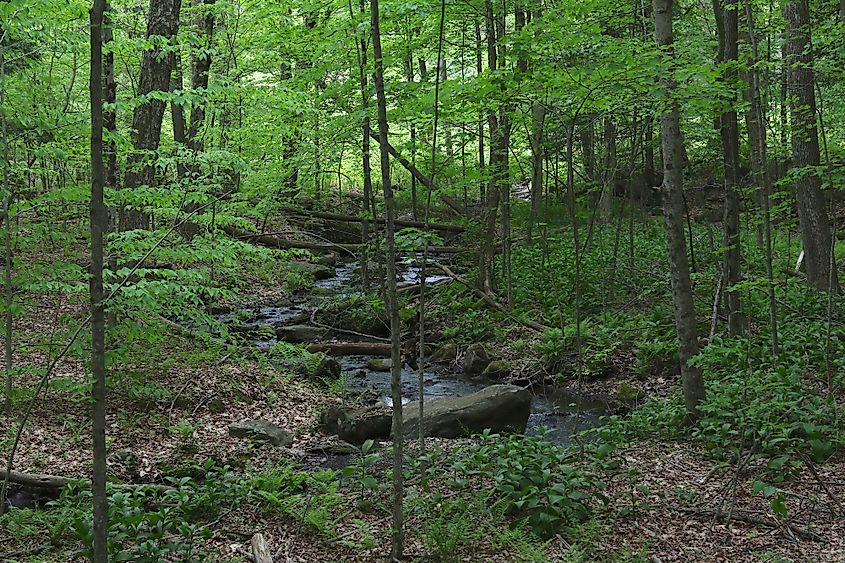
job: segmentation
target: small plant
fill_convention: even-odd
[[[360,487],[360,493],[359,508],[367,510],[370,506],[370,502],[366,497],[367,491],[380,491],[381,485],[372,472],[372,468],[376,464],[380,457],[378,453],[372,451],[374,444],[374,440],[370,439],[364,442],[358,452],[358,459],[357,464],[348,466],[343,469],[342,474],[345,477],[354,477]]]

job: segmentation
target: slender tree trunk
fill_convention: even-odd
[[[609,213],[612,207],[613,198],[618,164],[617,159],[616,127],[612,115],[608,114],[605,118],[605,126],[603,139],[605,147],[605,153],[603,165],[602,186],[602,192],[600,198],[600,208],[605,213]]]
[[[155,182],[155,166],[156,154],[160,140],[162,121],[165,109],[165,102],[158,99],[149,99],[135,108],[133,113],[132,136],[133,150],[127,159],[124,188],[131,189],[143,186],[153,186]],[[164,56],[160,47],[144,51],[142,56],[140,81],[138,95],[146,96],[154,92],[167,92],[170,87],[170,77],[172,69],[172,57]],[[182,0],[150,0],[150,4],[146,36],[148,40],[157,37],[169,41],[176,35],[178,28],[178,18]],[[149,227],[149,215],[138,209],[124,209],[120,215],[120,230],[144,229]]]
[[[111,19],[109,15],[111,8],[107,1],[103,31],[103,44],[109,48],[104,55],[103,68],[104,90],[105,101],[109,108],[104,110],[104,126],[109,135],[108,141],[104,145],[106,164],[106,185],[113,189],[119,186],[116,144],[115,138],[117,131],[117,122],[115,105],[117,88],[116,84],[114,64],[114,54],[112,49],[113,33]]]
[[[361,263],[363,293],[368,294],[370,285],[369,266],[369,254],[366,248],[369,237],[370,226],[368,216],[372,213],[373,218],[376,217],[372,194],[372,175],[370,159],[370,146],[371,126],[369,114],[370,97],[366,70],[367,60],[367,42],[364,36],[356,37],[356,48],[359,72],[359,84],[362,101],[362,162],[363,178],[364,218],[362,222],[362,243],[364,247]],[[366,12],[365,0],[360,0],[360,11],[362,15]],[[354,19],[352,0],[349,0],[349,7],[350,19]]]
[[[772,350],[774,356],[779,355],[779,342],[777,312],[778,308],[777,304],[773,272],[773,255],[771,235],[770,196],[771,190],[768,166],[765,118],[761,94],[760,75],[757,65],[759,61],[759,49],[756,35],[752,1],[745,0],[745,9],[748,34],[752,52],[750,70],[751,107],[747,118],[750,142],[757,147],[751,151],[758,188],[761,194],[761,207],[763,215],[763,229],[766,259],[766,272],[768,284],[768,293]]]
[[[723,184],[725,197],[724,212],[724,242],[723,275],[728,317],[729,332],[731,336],[742,335],[744,323],[739,292],[734,287],[741,279],[741,258],[739,222],[740,207],[737,189],[739,181],[739,132],[737,114],[734,106],[737,97],[738,87],[736,66],[738,61],[738,0],[713,0],[717,19],[721,21],[720,32],[720,63],[725,63],[724,81],[730,94],[723,102],[726,106],[719,119],[723,158],[724,178]]]
[[[479,165],[479,172],[483,175],[485,168],[484,120],[483,113],[479,116],[478,127],[478,143]],[[480,23],[476,19],[475,24],[476,52],[476,72],[479,77],[483,71],[482,40],[480,27]],[[479,186],[479,203],[483,206],[485,202],[485,183],[482,176]]]
[[[385,199],[386,233],[387,302],[390,315],[392,372],[391,377],[391,387],[393,403],[393,516],[391,560],[398,561],[402,559],[404,538],[403,529],[403,429],[401,379],[401,331],[397,298],[395,255],[395,212],[390,170],[390,157],[387,149],[388,135],[387,107],[384,82],[384,67],[380,35],[378,0],[371,0],[371,30],[375,68],[374,79],[377,101],[377,109],[380,144],[380,157],[382,184]]]
[[[819,175],[820,155],[816,118],[815,83],[810,31],[811,26],[808,0],[789,0],[785,6],[785,18],[787,22],[787,36],[784,48],[784,59],[788,67],[788,82],[792,131],[792,144],[793,166],[800,171],[796,186],[796,197],[808,284],[820,290],[838,290],[838,278],[835,270],[830,267],[831,238],[830,225]]]
[[[8,134],[8,122],[6,106],[6,82],[5,49],[0,46],[0,115],[0,132],[2,145],[3,213],[2,221],[4,230],[5,258],[4,272],[5,276],[5,327],[4,342],[5,392],[5,410],[7,415],[11,416],[12,412],[13,369],[13,273],[10,208],[13,196],[10,180],[9,168],[11,163]],[[5,497],[0,497],[0,503],[6,501]]]
[[[91,183],[92,187],[90,211],[91,246],[91,265],[90,292],[92,339],[92,383],[93,405],[92,417],[93,447],[93,469],[92,482],[93,504],[93,562],[98,563],[108,563],[108,505],[106,493],[106,442],[105,437],[106,417],[105,342],[105,325],[103,279],[104,239],[108,225],[108,216],[104,201],[105,171],[103,157],[103,77],[102,29],[106,4],[105,0],[95,0],[90,11],[90,74],[89,87],[91,107]]]
[[[679,344],[682,382],[688,422],[695,422],[700,415],[699,405],[706,395],[701,370],[688,362],[699,352],[696,319],[684,233],[683,168],[683,141],[680,128],[680,107],[674,96],[677,84],[674,78],[673,0],[653,0],[656,42],[663,54],[665,68],[660,81],[664,91],[664,97],[668,102],[660,118],[664,168],[664,175],[662,187],[663,205],[676,328]]]

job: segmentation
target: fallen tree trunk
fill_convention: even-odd
[[[422,285],[420,284],[413,284],[399,287],[396,292],[400,294],[415,295],[420,292]],[[428,284],[428,289],[433,289],[437,287],[446,283],[450,283],[454,280],[441,280],[432,284]]]
[[[315,212],[300,210],[295,208],[283,207],[282,211],[298,215],[334,221],[360,223],[364,221],[362,217],[351,215],[340,214],[327,212]],[[459,233],[464,231],[464,227],[459,225],[432,223],[426,224],[426,222],[402,220],[397,219],[394,223],[398,226],[420,228],[428,228],[434,230],[454,232]],[[385,218],[379,217],[374,219],[369,219],[370,224],[384,224]]]
[[[273,556],[262,533],[255,533],[251,539],[251,544],[253,559],[255,563],[273,563]]]
[[[265,235],[243,231],[234,227],[228,226],[223,228],[226,234],[238,239],[247,241],[271,248],[284,249],[304,249],[322,252],[342,251],[354,256],[365,245],[359,244],[347,244],[324,242],[302,241],[285,239],[270,235]],[[466,248],[454,246],[429,246],[424,249],[433,254],[447,254],[464,252]],[[417,251],[423,251],[420,247]]]
[[[390,155],[395,159],[422,184],[430,190],[435,191],[437,188],[431,179],[420,171],[409,161],[405,158],[389,143],[387,143],[387,149]],[[454,211],[460,215],[467,216],[467,210],[452,198],[444,194],[438,194],[439,199]],[[371,137],[380,143],[380,137],[371,131]]]
[[[307,350],[312,353],[317,353],[322,352],[340,356],[349,355],[368,355],[386,357],[391,357],[391,345],[387,343],[353,342],[333,342],[331,343],[316,343],[308,346]]]
[[[9,482],[24,486],[30,487],[54,489],[62,488],[73,482],[78,484],[85,488],[90,488],[91,484],[90,480],[86,479],[74,479],[62,476],[44,474],[28,473],[13,470],[8,472]],[[121,489],[132,489],[144,487],[149,487],[164,492],[174,489],[172,487],[164,485],[150,484],[109,484],[110,487]],[[5,479],[7,473],[5,469],[0,469],[0,479]]]
[[[446,266],[439,263],[434,263],[434,265],[456,281],[464,285],[485,301],[486,304],[492,308],[506,314],[525,327],[530,328],[538,332],[544,332],[550,329],[551,327],[529,320],[513,317],[511,312],[494,298],[493,296],[481,290],[461,276],[455,273]]]

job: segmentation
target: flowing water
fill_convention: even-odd
[[[571,443],[573,435],[599,425],[601,416],[607,412],[608,406],[604,401],[592,400],[578,396],[560,388],[552,386],[533,390],[532,410],[528,423],[528,433],[538,433],[545,429],[547,439],[564,444]],[[338,359],[345,377],[347,389],[352,393],[367,393],[391,407],[390,372],[368,369],[368,362],[374,356],[345,356]],[[262,307],[247,321],[239,323],[239,330],[249,330],[268,325],[275,327],[308,323],[320,297],[299,296],[286,305]],[[429,365],[423,375],[425,398],[467,395],[499,382],[467,378],[440,365]],[[321,293],[337,296],[350,295],[360,290],[356,284],[357,262],[347,262],[337,268],[335,277],[315,282]],[[402,389],[403,403],[419,399],[419,371],[402,366]],[[399,282],[403,284],[418,284],[420,280],[420,267],[412,255],[397,264]],[[268,335],[252,339],[254,344],[265,351],[278,342],[275,337]],[[433,284],[448,278],[444,276],[426,275],[426,284]],[[220,321],[231,323],[235,317],[234,312],[218,316]]]

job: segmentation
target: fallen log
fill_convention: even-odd
[[[422,285],[418,283],[399,287],[396,292],[399,294],[415,295],[420,292]],[[433,289],[437,287],[446,283],[450,283],[454,280],[445,280],[440,280],[432,284],[428,284],[428,289]]]
[[[84,488],[90,488],[91,484],[90,480],[86,479],[74,479],[62,476],[44,474],[28,473],[13,470],[8,473],[9,482],[24,486],[40,488],[54,489],[63,488],[72,482],[77,484]],[[150,484],[117,484],[109,483],[110,487],[121,489],[152,488],[161,492],[165,492],[174,488],[166,485]],[[0,479],[5,479],[7,474],[6,469],[0,469]]]
[[[493,296],[481,290],[461,276],[455,273],[446,266],[439,263],[434,263],[435,266],[444,272],[444,273],[468,288],[485,301],[486,304],[492,308],[506,314],[522,325],[538,332],[544,332],[552,327],[529,320],[513,317],[511,312],[494,298]]]
[[[225,233],[235,238],[271,248],[284,249],[304,249],[322,252],[343,251],[353,256],[363,248],[363,244],[347,244],[324,242],[303,241],[283,239],[272,235],[251,233],[227,225],[224,229]],[[426,250],[430,253],[437,254],[449,254],[465,252],[465,247],[449,246],[429,246],[415,250],[419,251]]]
[[[420,171],[409,161],[405,158],[389,143],[387,143],[387,149],[389,154],[395,159],[421,183],[430,190],[435,191],[437,188],[431,179]],[[438,194],[439,199],[454,211],[460,215],[467,216],[467,210],[452,198],[444,194]],[[371,137],[380,143],[379,135],[371,131]]]
[[[273,563],[273,556],[270,551],[269,547],[262,533],[255,533],[251,539],[251,546],[254,563]]]
[[[333,213],[328,212],[306,211],[294,208],[284,207],[281,210],[292,214],[334,221],[345,222],[353,222],[360,223],[364,221],[364,218],[358,216]],[[444,224],[438,223],[429,223],[427,226],[425,222],[416,221],[402,220],[397,219],[393,222],[398,226],[404,227],[427,228],[433,230],[454,232],[459,233],[464,231],[464,227],[459,225]],[[385,220],[382,216],[374,219],[369,219],[370,224],[384,224]]]
[[[364,355],[387,357],[391,357],[391,345],[388,343],[352,342],[334,342],[330,343],[316,343],[308,346],[307,350],[312,353],[317,353],[321,352],[339,356]]]

